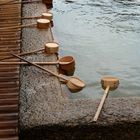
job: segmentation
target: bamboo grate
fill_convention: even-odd
[[[19,114],[19,66],[17,65],[1,65],[0,68],[0,140],[18,140],[18,136]],[[17,26],[21,24],[21,18],[20,20],[21,14],[21,5],[20,0],[1,0],[0,3],[0,28],[12,26]],[[11,52],[16,53],[20,53],[21,31],[21,29],[8,29],[0,31],[0,58],[11,56],[10,54]],[[10,61],[14,61],[18,62],[19,60],[15,58],[11,59],[8,60]],[[15,2],[20,3],[18,4],[14,4]],[[5,18],[7,19],[2,19]]]

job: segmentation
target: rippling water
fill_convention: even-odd
[[[77,62],[75,75],[79,77],[86,82],[87,86],[85,89],[77,94],[74,94],[70,97],[75,98],[98,98],[102,96],[103,91],[101,88],[100,81],[101,77],[107,75],[111,75],[116,76],[120,78],[120,84],[119,88],[115,91],[110,93],[110,97],[127,96],[140,96],[140,0],[67,0],[69,1],[61,0],[54,0],[54,6],[53,10],[54,16],[54,22],[55,26],[54,29],[55,35],[58,41],[61,45],[61,55],[73,55]]]

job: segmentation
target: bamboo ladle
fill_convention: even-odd
[[[60,64],[66,65],[70,63],[68,62],[62,62],[59,61],[55,62],[32,62],[33,64],[42,65],[54,65],[59,64],[62,65]],[[0,62],[0,65],[28,65],[28,63],[26,62]]]
[[[109,76],[105,77],[104,76],[101,80],[102,87],[105,91],[104,90],[104,94],[99,105],[96,113],[93,120],[95,123],[97,121],[103,106],[108,95],[109,91],[112,91],[118,88],[119,84],[119,79],[115,77]]]
[[[41,16],[37,16],[33,17],[34,16],[28,17],[0,17],[0,20],[14,20],[23,19],[21,20],[28,19],[41,19],[39,18],[47,19],[51,21],[53,18],[53,13],[47,11],[47,12],[42,13],[42,15]]]
[[[65,57],[61,57],[58,61],[54,62],[32,62],[32,63],[40,65],[58,65],[59,67],[59,72],[65,74],[63,75],[72,76],[74,74],[75,68],[75,61],[73,57],[71,56],[63,56]],[[0,66],[11,65],[28,65],[28,63],[26,62],[18,62],[14,60],[9,61],[11,62],[0,62]]]
[[[39,49],[28,52],[20,53],[16,55],[24,56],[22,55],[27,55],[35,53],[42,51],[43,51],[47,54],[54,54],[58,52],[59,48],[59,44],[55,42],[48,42],[47,44],[46,42],[44,49],[42,48],[43,49]],[[8,57],[1,58],[0,61],[2,61],[8,59],[13,58],[13,56],[6,56]]]
[[[83,81],[76,77],[71,77],[68,79],[53,72],[47,69],[42,67],[27,60],[19,56],[12,53],[11,52],[12,55],[20,59],[20,60],[24,60],[23,61],[28,63],[40,69],[53,75],[57,77],[58,78],[60,78],[64,80],[65,82],[66,80],[66,84],[69,90],[74,93],[74,92],[78,92],[82,90],[85,86],[85,83]]]

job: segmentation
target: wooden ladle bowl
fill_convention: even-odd
[[[42,18],[47,19],[51,21],[53,18],[53,14],[50,12],[45,12],[47,13],[42,13]]]
[[[80,91],[85,87],[85,83],[83,81],[76,77],[72,77],[69,79],[68,80],[66,84],[69,90],[73,93],[79,92]]]
[[[113,91],[114,90],[118,88],[119,84],[119,79],[115,77],[109,76],[105,76],[107,77],[103,77],[101,80],[102,89],[103,87],[104,91],[109,85],[109,90]]]
[[[37,28],[40,29],[48,29],[50,26],[50,20],[46,19],[38,19],[37,22]]]
[[[71,56],[63,56],[65,57],[61,57],[59,60],[59,65],[62,70],[73,70],[75,67],[75,61],[73,57]]]
[[[49,42],[45,44],[45,51],[47,54],[51,54],[58,53],[59,49],[59,44],[55,42]]]

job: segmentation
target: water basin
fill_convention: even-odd
[[[75,99],[80,98],[91,98],[96,99],[101,97],[103,93],[103,89],[101,87],[100,80],[103,76],[107,75],[111,75],[120,78],[120,85],[118,89],[114,91],[109,94],[110,97],[129,96],[140,96],[140,45],[140,1],[120,0],[72,0],[68,1],[62,0],[54,0],[53,15],[54,13],[54,26],[53,31],[55,35],[56,40],[60,43],[60,55],[71,55],[75,57],[76,61],[76,68],[75,75],[79,77],[84,81],[85,81],[87,85],[85,89],[76,94],[69,94],[70,97]],[[70,92],[65,89],[67,93]]]

